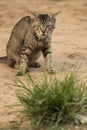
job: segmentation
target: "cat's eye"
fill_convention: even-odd
[[[50,31],[53,31],[54,27],[51,25],[49,25],[48,28]]]

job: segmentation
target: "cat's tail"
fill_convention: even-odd
[[[4,57],[0,57],[0,63],[6,63],[7,61],[7,56],[2,56]]]

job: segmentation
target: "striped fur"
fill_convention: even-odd
[[[35,63],[40,56],[42,51],[46,64],[48,72],[54,72],[53,65],[52,66],[51,51],[51,45],[52,33],[55,27],[55,19],[52,15],[44,14],[37,14],[39,15],[35,15],[34,18],[32,18],[29,16],[27,16],[21,19],[14,27],[11,33],[10,39],[9,39],[6,50],[7,54],[7,62],[10,67],[14,67],[14,68],[18,69],[17,75],[21,75],[25,74],[28,70],[29,67],[40,67],[40,64]]]

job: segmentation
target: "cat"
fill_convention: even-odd
[[[40,67],[40,65],[37,61],[37,60],[40,56],[42,51],[42,53],[45,59],[46,66],[48,73],[55,73],[55,70],[53,66],[51,54],[52,54],[51,47],[51,42],[53,30],[55,29],[55,25],[56,17],[59,13],[59,12],[52,14],[43,14],[31,12],[31,13],[33,16],[33,18],[29,17],[31,16],[26,16],[24,17],[20,20],[17,23],[14,27],[11,33],[11,35],[6,47],[6,55],[8,55],[4,58],[7,58],[7,62],[8,66],[12,67],[17,69],[17,75],[23,75],[28,71],[30,67]]]

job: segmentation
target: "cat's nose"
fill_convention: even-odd
[[[44,31],[42,35],[46,37],[46,33]]]
[[[47,35],[43,34],[41,35],[41,39],[46,39],[47,37]]]

